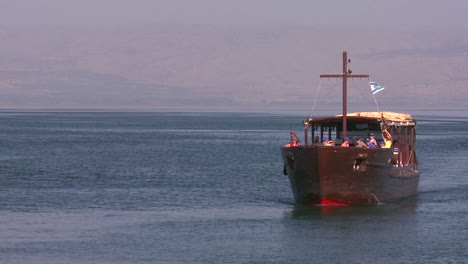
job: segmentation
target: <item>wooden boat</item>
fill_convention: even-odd
[[[304,120],[304,132],[305,144],[297,147],[282,147],[281,151],[285,167],[284,173],[288,175],[296,203],[343,205],[370,204],[381,203],[396,201],[416,195],[419,183],[420,173],[417,168],[416,149],[416,122],[410,114],[390,112],[359,112],[347,114],[346,109],[346,78],[365,78],[369,75],[353,75],[347,68],[347,54],[343,51],[343,74],[335,75],[320,75],[325,78],[336,77],[343,78],[343,114],[325,117],[309,117]],[[366,139],[370,134],[374,135],[377,141],[386,141],[386,147],[364,148],[356,147],[356,138]],[[341,147],[344,138],[349,139],[349,147]],[[323,139],[333,139],[332,144],[322,144]]]

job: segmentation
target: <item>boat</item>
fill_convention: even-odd
[[[304,128],[304,143],[299,146],[285,146],[281,148],[281,152],[284,164],[284,174],[288,176],[295,202],[299,204],[342,205],[356,205],[377,204],[393,202],[416,196],[420,177],[420,172],[417,167],[416,148],[416,120],[408,113],[381,111],[347,113],[347,78],[368,78],[368,75],[354,75],[347,67],[348,62],[346,50],[343,54],[343,73],[334,75],[320,75],[321,78],[343,78],[343,113],[338,115],[319,117],[309,116],[303,120]],[[358,147],[360,139],[365,139],[372,136],[378,141],[383,141],[382,147]],[[348,143],[349,147],[341,146],[344,141]]]

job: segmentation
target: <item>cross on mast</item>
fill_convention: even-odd
[[[343,50],[343,73],[341,74],[326,74],[320,75],[320,78],[342,78],[343,82],[343,90],[342,94],[343,94],[342,100],[343,106],[343,115],[342,119],[343,127],[343,138],[347,136],[347,79],[350,78],[369,78],[369,75],[356,74],[352,74],[351,70],[348,70],[347,65],[347,64],[351,61],[347,59],[347,52]]]

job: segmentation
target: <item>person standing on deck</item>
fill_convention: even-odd
[[[382,132],[382,137],[385,143],[385,146],[382,148],[391,148],[392,143],[393,139],[392,141],[392,136],[388,130],[384,129]]]
[[[299,139],[293,130],[292,132],[291,130],[290,135],[291,138],[289,143],[284,146],[286,147],[296,147],[301,146],[300,140]]]

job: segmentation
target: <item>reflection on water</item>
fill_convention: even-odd
[[[363,215],[367,216],[398,213],[406,213],[409,211],[415,211],[417,208],[417,197],[405,200],[398,203],[390,203],[375,205],[367,205],[345,206],[333,206],[311,205],[306,205],[298,204],[294,205],[291,211],[287,212],[286,215],[294,219],[313,219],[317,217],[328,216],[356,216]]]

